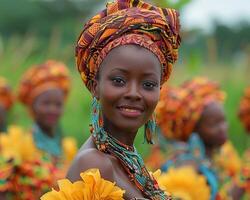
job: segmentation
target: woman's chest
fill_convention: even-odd
[[[129,200],[135,197],[138,198],[143,198],[143,196],[141,192],[136,186],[133,180],[130,178],[129,177],[128,173],[126,172],[124,168],[120,163],[119,161],[115,160],[111,163],[113,164],[114,173],[113,171],[114,179],[115,181],[118,186],[125,190],[125,193],[124,198]]]

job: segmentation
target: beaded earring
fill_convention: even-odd
[[[156,122],[154,114],[153,114],[149,120],[145,125],[144,132],[144,140],[145,138],[148,144],[153,144],[153,135],[156,131]]]

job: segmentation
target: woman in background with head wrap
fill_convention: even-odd
[[[239,113],[238,113],[240,120],[242,123],[244,127],[248,134],[249,133],[250,135],[250,87],[249,87],[245,89],[244,94],[241,99],[239,109]]]
[[[220,178],[225,175],[230,176],[236,175],[240,169],[240,159],[230,143],[226,143],[227,139],[227,124],[222,103],[225,97],[224,91],[221,91],[218,84],[202,77],[198,77],[184,83],[178,88],[171,88],[164,86],[161,91],[161,97],[156,109],[157,121],[161,130],[161,137],[167,139],[168,141],[172,141],[172,145],[163,141],[165,140],[160,140],[161,147],[168,150],[170,145],[173,153],[167,158],[165,158],[165,162],[162,166],[163,171],[167,171],[170,167],[178,167],[184,165],[191,165],[201,173],[206,176],[211,189],[211,199],[214,199],[217,194],[220,180],[217,179],[216,171]],[[221,157],[216,156],[220,150]],[[231,158],[228,160],[223,159],[227,156]]]
[[[59,125],[59,120],[63,111],[64,102],[68,94],[70,81],[69,78],[69,72],[63,63],[56,61],[49,60],[49,61],[31,68],[25,73],[21,81],[18,93],[18,97],[21,102],[26,105],[34,121],[32,133],[23,131],[20,127],[13,126],[8,128],[8,132],[4,135],[0,136],[0,147],[1,151],[0,166],[0,194],[5,195],[11,199],[21,199],[26,200],[37,199],[52,186],[57,179],[65,176],[69,164],[67,158],[69,151],[76,151],[76,144],[72,146],[75,141],[70,138],[62,138],[62,134]],[[70,146],[71,149],[66,149]]]
[[[2,77],[0,77],[0,133],[2,132],[6,132],[7,128],[6,120],[7,116],[7,113],[11,108],[13,104],[13,99],[14,99],[12,94],[10,86],[8,84],[6,79]]]
[[[249,133],[250,135],[250,87],[247,87],[244,92],[244,94],[241,99],[239,107],[239,113],[238,113],[240,121],[241,121],[248,135]],[[248,144],[243,156],[243,169],[241,175],[242,173],[242,179],[245,180],[243,183],[247,193],[249,199],[250,197],[250,156],[249,137],[247,143]]]
[[[33,138],[37,148],[45,152],[54,157],[58,157],[62,154],[61,143],[62,135],[61,130],[59,124],[59,120],[63,112],[64,102],[68,94],[70,86],[69,72],[67,68],[63,63],[56,61],[49,60],[49,61],[31,68],[25,73],[21,81],[18,93],[18,97],[21,102],[28,108],[31,115],[34,121],[33,131],[32,129]]]
[[[151,143],[151,134],[154,130],[155,126],[154,121],[151,117],[159,98],[160,85],[168,79],[173,65],[177,58],[177,51],[180,43],[179,32],[178,14],[175,10],[158,8],[139,0],[119,0],[107,4],[107,8],[95,16],[85,25],[77,43],[76,50],[76,56],[77,66],[83,80],[93,97],[91,135],[82,147],[79,153],[76,157],[68,174],[69,179],[75,181],[80,179],[80,173],[92,168],[96,168],[100,170],[102,176],[106,179],[117,183],[118,186],[125,190],[125,199],[137,198],[158,199],[169,199],[169,196],[164,193],[158,186],[155,180],[149,173],[145,166],[141,157],[137,152],[134,146],[134,139],[138,130],[141,126],[145,125],[145,136],[148,143]]]

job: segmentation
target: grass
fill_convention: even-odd
[[[77,139],[79,146],[83,143],[89,135],[90,112],[91,98],[90,94],[84,86],[75,67],[73,53],[74,52],[73,47],[74,41],[70,44],[63,44],[61,40],[53,41],[53,35],[47,40],[50,41],[48,46],[44,48],[44,41],[41,41],[33,35],[26,35],[26,37],[13,36],[8,40],[1,43],[0,48],[0,75],[7,78],[16,92],[21,75],[26,69],[34,64],[40,63],[47,59],[56,59],[61,60],[67,64],[71,71],[72,85],[72,89],[66,102],[64,115],[61,120],[61,124],[63,128],[65,135],[71,135]],[[193,70],[184,66],[179,65],[175,67],[170,80],[170,83],[176,85],[189,78],[198,75],[203,75],[208,77],[221,83],[222,87],[227,93],[227,99],[225,103],[225,108],[226,114],[229,124],[229,134],[230,138],[240,152],[244,150],[249,143],[249,140],[242,127],[237,117],[238,104],[244,88],[247,84],[247,71],[239,66],[222,66],[217,64],[210,67],[210,65]],[[29,128],[31,127],[31,121],[28,113],[24,107],[17,102],[11,112],[9,118],[9,122],[14,123]],[[141,129],[136,139],[137,150],[145,156],[149,151],[149,145],[143,143],[143,129]]]

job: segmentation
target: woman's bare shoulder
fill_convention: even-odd
[[[79,151],[79,152],[72,163],[72,164],[68,172],[67,177],[70,180],[74,182],[75,181],[80,180],[80,173],[92,168],[96,168],[100,170],[101,176],[105,179],[112,181],[114,181],[112,159],[111,161],[110,156],[102,152],[101,152],[95,148],[90,148],[84,149],[84,148]]]

